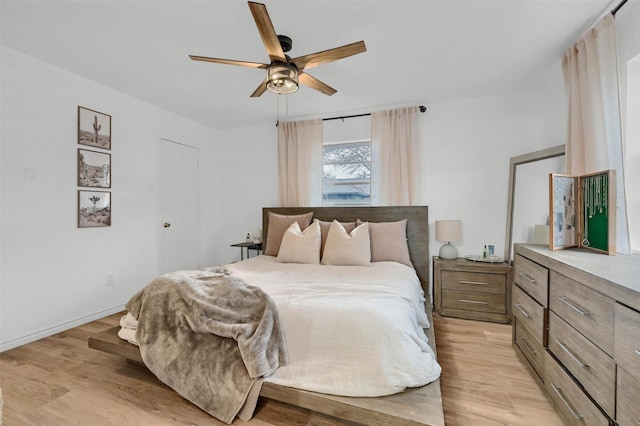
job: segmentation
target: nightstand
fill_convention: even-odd
[[[493,322],[510,323],[510,318],[512,267],[506,263],[492,263],[476,262],[461,258],[448,260],[433,256],[434,308],[440,315]]]
[[[244,260],[244,250],[246,247],[247,254],[247,258],[251,257],[250,256],[250,250],[255,250],[259,255],[259,253],[262,249],[262,243],[255,243],[251,241],[245,241],[247,242],[243,242],[229,245],[232,247],[240,247],[241,251],[241,260]]]

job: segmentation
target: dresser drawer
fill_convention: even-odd
[[[615,391],[616,369],[614,360],[554,313],[549,312],[548,348],[574,376],[591,396],[611,418],[615,416]]]
[[[636,426],[640,425],[640,381],[633,377],[622,368],[618,368],[617,373],[618,380],[617,389],[617,410],[616,421],[621,426]]]
[[[598,425],[609,426],[609,421],[591,401],[588,397],[562,368],[548,352],[545,355],[545,386],[549,395],[564,417],[568,424],[584,426],[585,425],[593,426]]]
[[[550,309],[557,314],[608,354],[613,356],[613,338],[614,300],[575,281],[551,270],[549,288],[550,293],[549,304]]]
[[[619,366],[623,368],[632,375],[640,382],[640,313],[616,302],[615,307],[614,340],[614,357]]]
[[[532,298],[517,286],[513,286],[512,295],[513,304],[512,311],[513,315],[518,319],[518,322],[526,326],[535,340],[543,346],[545,342],[544,337],[544,322],[545,309]]]
[[[497,274],[463,271],[442,271],[442,289],[453,290],[495,293],[504,294],[506,291],[506,274]]]
[[[540,377],[544,379],[544,356],[545,352],[542,345],[522,323],[519,318],[515,318],[514,323],[515,333],[514,338],[517,346],[531,364]]]
[[[548,269],[520,255],[516,255],[514,261],[514,266],[515,270],[514,277],[514,281],[540,304],[547,308],[548,300]]]
[[[442,290],[442,304],[443,308],[458,309],[473,311],[501,313],[506,313],[505,294],[469,292],[449,290]]]

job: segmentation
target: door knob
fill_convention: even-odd
[[[163,224],[164,229],[165,228],[168,228],[172,225],[170,223],[166,222]]]

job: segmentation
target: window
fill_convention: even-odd
[[[342,143],[323,143],[323,206],[366,205],[371,205],[371,140]]]
[[[349,118],[323,121],[322,180],[322,206],[346,206],[371,205],[371,166],[372,158],[371,135],[371,116],[360,116]]]

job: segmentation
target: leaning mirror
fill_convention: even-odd
[[[507,215],[505,238],[505,260],[511,263],[513,256],[513,244],[540,242],[548,225],[549,205],[549,173],[564,173],[565,144],[554,147],[521,155],[511,158],[510,163]]]

